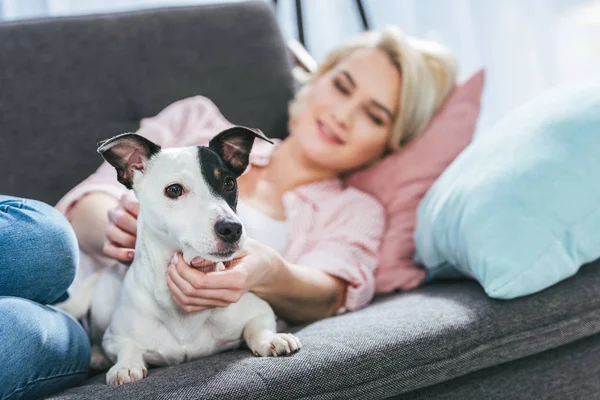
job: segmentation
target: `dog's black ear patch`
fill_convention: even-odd
[[[201,171],[203,178],[214,195],[223,198],[234,211],[236,211],[238,198],[238,193],[236,180],[236,176],[225,163],[221,157],[209,148],[198,145],[198,154]]]
[[[97,152],[110,164],[117,170],[117,180],[129,189],[132,189],[134,171],[139,170],[143,171],[147,161],[161,150],[160,146],[138,134],[130,133],[124,133],[98,143]]]
[[[220,133],[211,140],[209,144],[209,148],[219,155],[231,171],[238,177],[246,170],[249,162],[249,157],[255,138],[259,138],[268,142],[273,143],[270,139],[265,136],[262,131],[241,126],[235,126]]]

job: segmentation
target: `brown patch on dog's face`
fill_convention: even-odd
[[[213,171],[215,177],[218,178],[219,178],[221,173],[219,169],[215,168]]]

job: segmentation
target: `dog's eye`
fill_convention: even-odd
[[[165,189],[165,192],[166,196],[172,199],[175,199],[179,197],[183,194],[183,189],[181,185],[177,184],[172,184]]]
[[[235,189],[235,179],[231,177],[227,177],[224,181],[224,189],[228,191],[231,191]]]

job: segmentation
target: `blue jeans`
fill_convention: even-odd
[[[0,400],[42,397],[82,382],[87,376],[90,355],[89,340],[82,326],[73,317],[48,306],[66,298],[66,291],[73,279],[78,261],[78,247],[74,233],[67,220],[53,207],[37,201],[4,196],[0,196]]]

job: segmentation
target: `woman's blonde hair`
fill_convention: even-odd
[[[297,114],[302,106],[302,102],[312,83],[332,69],[337,63],[357,49],[366,48],[376,48],[385,52],[401,73],[402,79],[399,105],[399,110],[394,119],[387,151],[394,151],[404,146],[423,131],[455,85],[457,72],[457,62],[449,49],[437,43],[406,36],[397,28],[392,26],[374,31],[368,31],[352,38],[330,52],[323,63],[313,73],[296,77],[303,85],[290,103],[289,110],[291,118]]]

